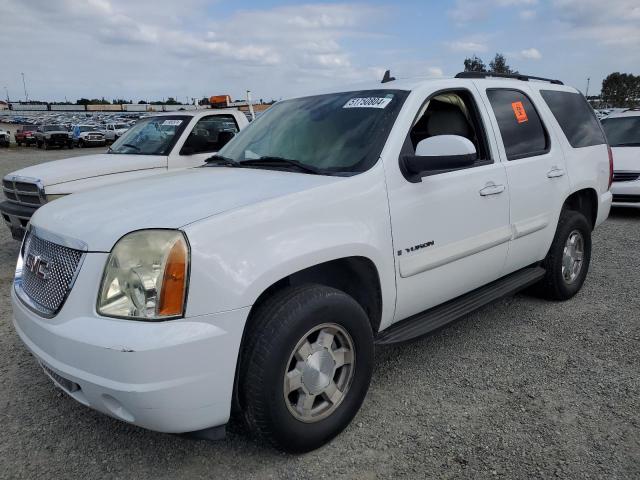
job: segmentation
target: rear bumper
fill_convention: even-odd
[[[37,207],[29,207],[12,203],[8,201],[4,201],[0,203],[0,212],[4,220],[11,232],[14,239],[18,240],[22,240],[25,232],[25,229],[31,217],[37,209]]]
[[[180,433],[197,431],[226,424],[229,419],[237,358],[248,308],[167,322],[145,322],[109,319],[89,315],[60,319],[64,311],[52,319],[44,319],[26,308],[12,292],[13,323],[20,338],[36,358],[46,374],[59,388],[80,403],[117,419],[151,430],[170,433]]]

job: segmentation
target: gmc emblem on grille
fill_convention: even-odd
[[[46,280],[50,277],[50,272],[49,267],[50,261],[44,258],[39,255],[34,255],[29,253],[26,258],[25,263],[26,267],[34,274],[41,279]]]

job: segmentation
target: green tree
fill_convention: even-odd
[[[510,66],[507,64],[506,57],[500,53],[496,53],[495,57],[489,64],[489,71],[494,73],[505,74],[515,74],[519,73],[516,70],[512,70]]]
[[[602,101],[607,107],[630,108],[640,105],[640,76],[625,73],[615,72],[610,74],[603,80],[602,84],[601,95]]]
[[[473,56],[464,60],[464,72],[487,72],[486,66],[481,58],[477,57],[478,56],[474,55]]]

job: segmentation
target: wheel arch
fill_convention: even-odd
[[[252,306],[246,321],[243,332],[237,359],[233,393],[233,409],[238,412],[242,407],[239,392],[239,379],[242,368],[242,359],[249,335],[255,324],[255,312],[276,293],[287,287],[308,284],[318,284],[334,288],[343,292],[355,299],[362,307],[369,319],[374,336],[378,332],[382,317],[382,289],[379,272],[375,264],[370,258],[362,256],[348,256],[327,261],[293,272],[272,283],[261,292]]]
[[[598,214],[598,194],[594,188],[588,187],[575,191],[568,196],[563,205],[562,210],[568,209],[577,211],[583,214],[587,219],[593,231],[595,227]]]

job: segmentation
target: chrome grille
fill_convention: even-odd
[[[8,176],[3,179],[3,192],[8,201],[14,203],[33,207],[34,206],[40,206],[45,203],[44,196],[41,188],[35,179],[32,181],[19,177]]]
[[[27,303],[46,316],[54,316],[62,306],[73,284],[83,256],[83,252],[42,239],[31,232],[27,232],[21,253],[22,263],[22,271],[21,278],[16,278],[18,294],[24,299],[24,295],[30,299]]]
[[[615,182],[635,181],[640,178],[640,172],[622,171],[614,171],[613,180]]]

